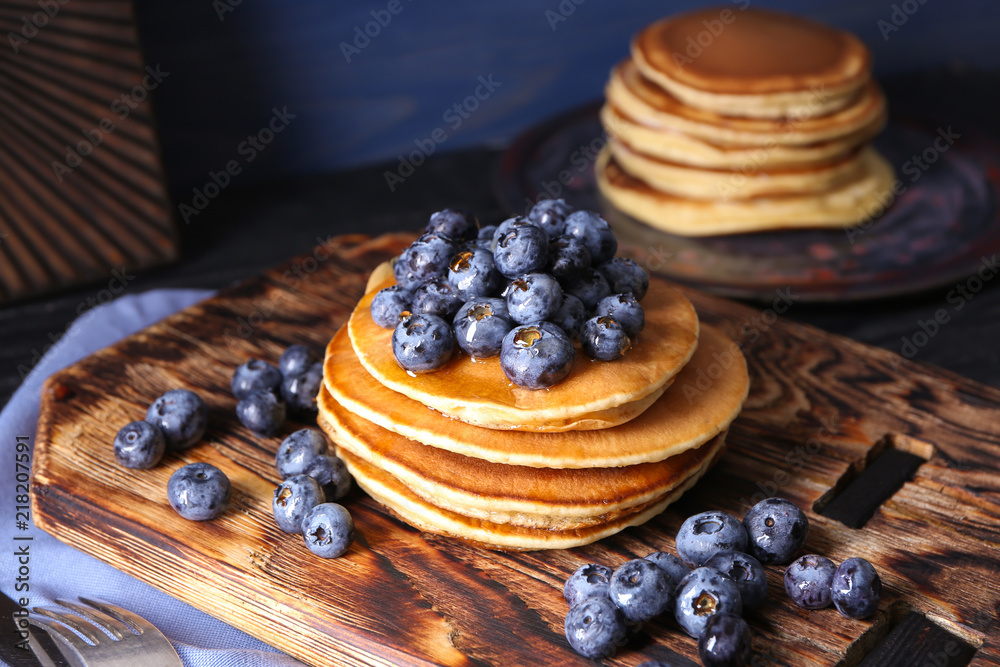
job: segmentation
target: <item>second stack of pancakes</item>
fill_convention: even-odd
[[[394,514],[419,529],[505,550],[564,548],[587,544],[653,518],[707,471],[723,451],[726,431],[743,406],[749,383],[745,361],[738,347],[717,329],[700,325],[693,306],[681,293],[654,278],[645,299],[646,325],[628,356],[613,362],[578,360],[567,379],[543,391],[513,386],[504,376],[496,358],[475,359],[459,354],[441,370],[419,375],[409,374],[396,363],[390,347],[391,330],[378,327],[369,315],[372,296],[391,282],[377,279],[389,271],[377,271],[366,296],[359,302],[350,319],[329,343],[324,364],[324,385],[319,398],[319,424],[328,433],[360,487]]]
[[[780,228],[846,226],[862,222],[879,196],[892,186],[892,167],[868,143],[885,124],[886,106],[882,91],[870,76],[869,50],[853,35],[794,16],[770,11],[732,7],[708,9],[670,17],[648,26],[634,38],[631,57],[612,70],[601,118],[610,139],[596,166],[599,188],[614,207],[658,229],[687,236],[746,232]]]

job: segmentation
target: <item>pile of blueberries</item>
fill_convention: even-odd
[[[351,486],[351,477],[342,460],[328,451],[328,443],[322,432],[312,427],[292,432],[281,444],[275,458],[276,469],[283,480],[274,490],[272,504],[273,516],[283,532],[302,535],[308,548],[314,553],[325,558],[335,558],[344,554],[354,540],[355,528],[351,515],[343,505],[333,502],[344,498]]]
[[[768,588],[764,565],[792,563],[785,569],[784,584],[788,596],[799,606],[814,610],[833,604],[849,618],[865,618],[875,613],[880,600],[881,582],[874,568],[863,558],[849,558],[838,567],[827,558],[809,554],[791,562],[806,540],[809,524],[806,515],[791,500],[769,497],[751,508],[741,521],[726,512],[707,511],[688,518],[679,529],[676,539],[677,556],[661,551],[625,562],[616,569],[593,563],[579,567],[564,584],[564,597],[570,606],[564,626],[567,639],[575,651],[589,658],[612,657],[644,623],[671,611],[681,629],[697,640],[701,659],[705,667],[736,667],[749,664],[751,653],[751,630],[741,615],[763,604]],[[669,667],[665,662],[647,662],[641,667]]]
[[[313,351],[304,345],[291,345],[281,356],[277,367],[261,359],[250,359],[236,369],[231,382],[232,393],[238,400],[236,414],[241,423],[256,434],[268,436],[274,435],[284,424],[288,413],[295,415],[310,415],[316,413],[316,399],[322,380],[323,366]]]
[[[371,317],[381,327],[394,329],[391,348],[400,367],[412,373],[429,372],[444,366],[458,349],[475,358],[499,357],[501,368],[511,382],[534,390],[549,387],[565,378],[573,367],[576,340],[588,358],[610,361],[623,357],[646,322],[640,302],[649,286],[649,274],[632,259],[614,256],[619,244],[608,223],[595,212],[573,210],[561,199],[539,201],[526,216],[512,217],[495,226],[481,227],[471,212],[449,208],[433,214],[424,233],[395,259],[393,267],[396,284],[378,291],[371,303]]]

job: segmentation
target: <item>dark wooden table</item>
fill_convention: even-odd
[[[351,232],[376,233],[421,227],[430,213],[448,205],[472,208],[484,222],[495,222],[507,216],[494,199],[492,184],[499,152],[488,147],[432,156],[391,193],[384,177],[387,165],[275,183],[247,190],[226,190],[187,225],[181,223],[182,259],[170,267],[140,272],[113,266],[105,282],[0,309],[0,406],[4,404],[47,347],[59,338],[73,319],[113,293],[135,293],[160,287],[219,288],[253,275],[306,250],[331,235]],[[1000,388],[1000,279],[987,279],[979,291],[960,293],[966,281],[928,293],[865,303],[813,304],[795,302],[781,315],[927,362]],[[762,311],[759,326],[768,326],[770,304],[758,304]],[[177,192],[174,201],[190,201],[191,192]]]

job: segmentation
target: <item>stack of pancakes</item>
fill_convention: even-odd
[[[392,283],[375,281],[346,324],[329,342],[324,363],[324,383],[319,398],[319,424],[330,436],[359,486],[401,519],[422,530],[505,550],[564,548],[587,544],[652,518],[698,480],[722,452],[726,430],[741,408],[749,387],[745,361],[737,346],[715,329],[700,326],[695,311],[684,295],[654,278],[645,297],[646,324],[627,356],[614,362],[591,361],[578,351],[572,372],[563,382],[542,391],[515,387],[504,377],[497,358],[473,359],[460,353],[441,369],[416,376],[397,365],[391,349],[392,330],[378,327],[369,314],[374,293]]]
[[[794,16],[758,9],[715,8],[670,17],[645,28],[632,42],[631,57],[613,69],[600,116],[610,139],[596,166],[599,189],[614,207],[658,229],[686,236],[747,232],[780,228],[846,226],[862,222],[879,196],[892,186],[893,168],[867,143],[885,126],[886,108],[883,94],[869,73],[870,59],[867,48],[855,36]]]

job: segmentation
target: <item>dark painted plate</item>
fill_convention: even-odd
[[[976,93],[950,96],[948,101],[956,109],[935,108],[941,119],[927,118],[927,104],[921,105],[922,116],[902,113],[928,96],[928,88],[918,84],[929,76],[940,91],[940,73],[898,81],[888,89],[891,122],[874,143],[896,170],[897,193],[883,213],[861,226],[846,230],[794,230],[695,238],[677,236],[655,230],[614,209],[597,193],[593,171],[594,157],[607,140],[597,117],[599,101],[531,128],[516,139],[502,157],[495,184],[501,203],[513,212],[524,213],[537,198],[562,197],[576,207],[601,211],[613,224],[625,251],[640,259],[653,272],[716,293],[733,297],[772,300],[777,289],[791,287],[802,300],[820,301],[864,299],[914,293],[951,284],[975,273],[1000,249],[1000,131],[991,124],[975,121],[976,115],[963,112],[961,106],[988,103]],[[996,74],[984,76],[995,83]],[[955,84],[943,87],[954,93]]]

